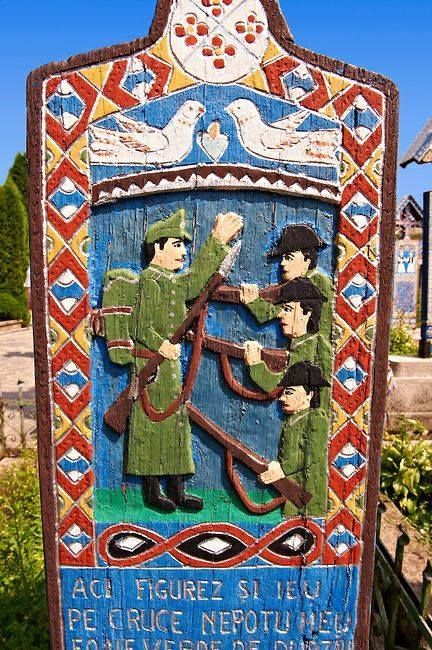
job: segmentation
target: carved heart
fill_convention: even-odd
[[[207,155],[215,162],[219,161],[222,156],[228,147],[229,141],[228,136],[220,132],[220,124],[217,122],[213,122],[206,132],[202,132],[198,134],[198,143]]]

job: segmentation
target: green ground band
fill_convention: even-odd
[[[133,523],[152,522],[180,522],[193,524],[211,521],[220,521],[236,523],[260,523],[277,524],[282,521],[282,514],[280,508],[273,512],[262,516],[251,514],[243,505],[235,493],[228,493],[224,490],[203,490],[193,489],[193,494],[202,497],[204,501],[204,509],[200,512],[191,512],[184,509],[179,509],[174,513],[167,514],[146,506],[143,502],[141,490],[136,488],[129,488],[124,493],[122,490],[102,489],[95,489],[95,518],[98,523],[120,523],[126,521]],[[258,504],[264,503],[271,500],[271,496],[259,490],[249,492],[250,497]]]

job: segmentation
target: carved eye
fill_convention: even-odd
[[[139,533],[133,532],[129,533],[125,532],[113,536],[108,543],[107,549],[110,556],[115,559],[123,559],[132,558],[137,556],[155,546],[155,542],[147,537]]]
[[[268,549],[274,553],[286,557],[294,557],[305,556],[312,550],[316,543],[315,537],[311,531],[303,527],[298,527],[291,530],[270,545],[269,545]]]
[[[246,548],[245,544],[229,534],[223,533],[203,533],[185,541],[176,548],[191,557],[211,562],[217,564],[233,558],[240,554]]]

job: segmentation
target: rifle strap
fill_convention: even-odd
[[[285,496],[276,497],[267,503],[260,504],[256,504],[248,495],[238,475],[234,465],[234,459],[232,453],[226,448],[225,455],[225,460],[227,472],[231,482],[244,506],[252,513],[262,515],[272,512],[285,504],[287,500]]]
[[[186,380],[183,388],[179,395],[165,411],[157,411],[152,405],[148,393],[147,388],[141,393],[141,403],[144,410],[147,415],[152,422],[162,422],[172,415],[177,412],[181,405],[188,401],[191,395],[196,379],[200,364],[205,333],[205,321],[208,308],[204,308],[198,317],[192,353]]]
[[[221,367],[225,380],[232,391],[245,398],[256,401],[273,401],[279,398],[282,394],[284,389],[279,387],[268,393],[255,391],[249,389],[243,385],[234,377],[228,357],[226,354],[221,354],[220,359]]]

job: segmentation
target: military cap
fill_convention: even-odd
[[[173,238],[191,241],[192,237],[186,229],[186,209],[179,209],[167,218],[163,220],[158,221],[149,227],[146,233],[145,240],[147,244],[151,244],[163,238]]]
[[[323,248],[326,244],[318,236],[314,230],[310,226],[302,225],[288,225],[283,231],[278,244],[269,254],[270,257],[278,257],[290,252],[300,251],[302,250],[314,248]]]
[[[316,301],[322,303],[327,301],[327,299],[316,286],[312,281],[307,278],[299,278],[297,279],[286,283],[280,286],[278,292],[273,300],[274,304],[289,303],[289,302]]]
[[[308,361],[303,361],[295,364],[290,367],[279,385],[285,388],[293,386],[307,386],[313,388],[318,388],[329,387],[330,383],[325,378],[322,373],[320,368]]]

